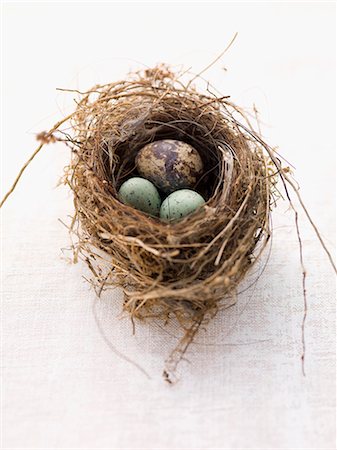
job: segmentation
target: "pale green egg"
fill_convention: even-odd
[[[197,210],[201,206],[206,202],[201,195],[194,191],[189,189],[182,189],[174,192],[169,195],[163,202],[161,206],[160,213],[160,217],[162,220],[169,221],[179,220]]]
[[[158,191],[154,184],[147,180],[143,178],[139,177],[133,177],[124,182],[121,186],[119,190],[119,198],[122,202],[131,206],[152,216],[158,216],[159,214],[161,203],[161,199]]]

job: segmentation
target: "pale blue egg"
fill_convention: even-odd
[[[161,206],[160,213],[160,218],[165,221],[172,221],[181,219],[186,216],[194,212],[206,202],[199,193],[189,189],[182,189],[174,192],[169,195],[163,202]]]
[[[131,206],[152,216],[158,216],[159,214],[161,203],[161,199],[158,191],[154,184],[147,180],[143,178],[139,177],[133,177],[124,182],[121,186],[118,194],[119,198],[122,202]]]

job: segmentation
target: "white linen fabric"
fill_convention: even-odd
[[[3,210],[2,257],[2,376],[2,448],[43,449],[250,449],[335,448],[335,288],[332,268],[306,218],[299,214],[307,279],[308,313],[305,329],[306,352],[304,377],[301,370],[301,325],[303,317],[302,275],[293,212],[282,199],[273,213],[273,240],[269,258],[267,251],[259,264],[240,287],[236,305],[220,313],[197,337],[178,369],[179,382],[172,386],[166,385],[161,376],[165,359],[177,343],[182,331],[173,325],[164,330],[158,322],[137,323],[135,336],[129,319],[121,314],[122,294],[120,290],[108,291],[99,300],[85,278],[89,275],[84,263],[69,264],[67,248],[71,242],[66,228],[58,219],[68,223],[72,210],[72,199],[66,188],[55,186],[69,158],[69,151],[59,143],[44,150],[30,166]],[[33,132],[50,126],[60,118],[60,112],[35,125],[51,109],[55,96],[53,88],[63,82],[87,63],[104,57],[123,29],[123,20],[131,13],[132,36],[138,36],[139,42],[124,40],[110,51],[149,62],[189,60],[204,68],[210,59],[208,48],[217,48],[237,30],[241,38],[224,59],[229,75],[210,73],[223,93],[233,93],[233,101],[247,105],[256,97],[263,103],[261,116],[275,128],[263,127],[266,139],[280,144],[280,153],[295,165],[302,195],[329,248],[334,249],[334,205],[335,111],[333,102],[335,71],[332,38],[334,32],[333,5],[311,4],[292,5],[204,4],[161,5],[83,4],[80,16],[76,5],[18,5],[5,6],[4,89],[3,189],[7,188],[20,166],[35,147]],[[159,31],[163,13],[167,20],[177,20],[177,37],[162,37],[161,48],[147,46],[153,31]],[[109,71],[98,62],[91,65],[107,81],[118,78],[126,65],[109,59]],[[84,80],[69,87],[88,87],[99,80],[84,76]],[[197,32],[205,21],[213,21],[201,41]],[[94,24],[91,39],[81,27],[81,23]],[[190,8],[195,9],[194,26],[186,20]],[[226,19],[230,25],[228,33],[220,32]],[[19,29],[25,40],[14,38]],[[42,54],[46,58],[44,64],[38,65]],[[150,16],[154,29],[149,33]],[[22,64],[30,69],[18,71]],[[258,273],[258,281],[249,286]],[[190,33],[193,39],[182,39]],[[71,35],[75,50],[71,51]]]

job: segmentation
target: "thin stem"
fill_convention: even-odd
[[[42,142],[33,153],[23,166],[19,172],[16,178],[8,192],[5,195],[0,204],[0,208],[2,207],[10,195],[12,194],[25,170],[35,157],[41,150],[45,144],[46,143]],[[74,113],[72,113],[60,121],[55,124],[48,132],[47,135],[50,135],[58,129],[61,125],[72,117]]]
[[[238,32],[236,32],[234,36],[230,42],[224,50],[209,64],[200,72],[191,79],[188,83],[186,87],[186,91],[188,88],[195,79],[198,78],[204,73],[218,61],[228,50],[231,47],[235,40],[238,34]]]

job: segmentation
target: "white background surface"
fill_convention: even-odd
[[[179,371],[180,380],[173,388],[163,383],[161,375],[164,360],[178,340],[153,324],[138,325],[134,337],[129,320],[120,318],[121,293],[114,290],[97,303],[96,296],[82,277],[87,272],[82,262],[75,266],[67,264],[60,249],[69,246],[69,235],[58,219],[66,220],[72,209],[71,197],[64,187],[54,188],[69,158],[69,150],[58,144],[46,148],[31,165],[3,211],[2,271],[3,317],[2,448],[65,449],[142,449],[335,448],[335,289],[332,269],[307,222],[301,217],[305,262],[308,273],[308,301],[306,377],[301,376],[301,324],[303,309],[299,256],[292,212],[282,202],[274,214],[274,234],[271,258],[256,287],[241,294],[236,306],[218,315],[205,332],[201,332]],[[335,6],[331,3],[288,3],[278,4],[267,3],[77,4],[32,4],[6,3],[3,8],[3,53],[2,188],[5,193],[20,167],[36,146],[34,134],[48,128],[73,109],[73,95],[55,92],[56,87],[87,89],[93,84],[118,80],[130,70],[163,62],[190,67],[197,73],[222,51],[237,30],[239,34],[235,43],[219,63],[204,75],[241,107],[258,106],[263,122],[263,134],[270,143],[279,146],[281,154],[294,165],[304,200],[331,249],[334,237],[335,171]],[[102,331],[115,348],[145,368],[150,379],[115,354],[103,339],[94,319],[92,306],[95,302]]]

